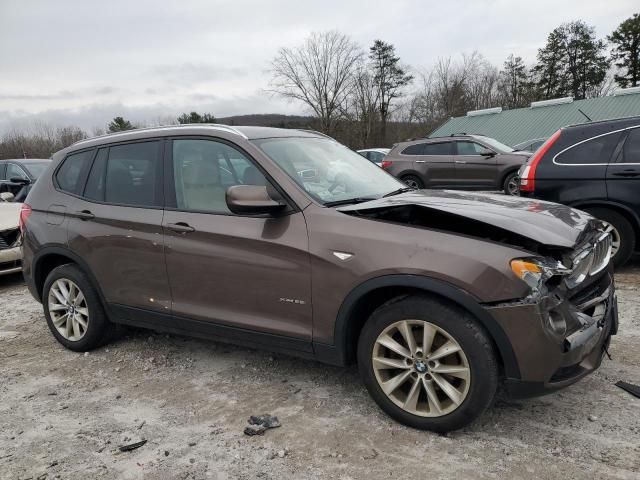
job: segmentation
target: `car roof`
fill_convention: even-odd
[[[617,126],[624,127],[633,125],[640,124],[640,116],[631,116],[625,117],[612,119],[595,121],[577,124],[574,124],[566,126],[565,129],[575,129],[606,126]]]
[[[390,151],[390,149],[380,147],[382,148],[375,148],[361,149],[356,151],[358,152],[362,152],[373,151],[382,153],[386,153]]]
[[[329,136],[312,130],[290,129],[268,127],[246,126],[231,126],[220,124],[185,124],[179,125],[162,126],[129,130],[90,138],[75,143],[68,149],[88,148],[99,145],[124,141],[142,139],[161,136],[186,135],[209,135],[216,132],[221,132],[236,135],[246,140],[250,140],[270,138],[297,137],[320,138]]]

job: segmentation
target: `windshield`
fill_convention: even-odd
[[[319,202],[328,205],[338,202],[359,201],[379,198],[386,194],[402,189],[405,185],[365,158],[333,140],[325,138],[312,138],[286,137],[254,140],[253,142],[308,193]]]
[[[514,152],[514,149],[492,138],[484,136],[478,136],[478,138],[491,147],[496,150],[503,153],[509,153]]]
[[[33,178],[37,180],[41,174],[45,171],[49,164],[44,162],[40,162],[38,163],[23,163],[23,166],[27,169],[29,173]]]

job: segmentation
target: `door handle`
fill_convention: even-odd
[[[75,212],[75,216],[80,219],[83,220],[90,220],[95,218],[95,215],[93,214],[88,210],[81,210],[83,211],[79,211]]]
[[[426,161],[422,160],[416,160],[415,163],[426,163]]]
[[[187,233],[194,232],[195,228],[191,226],[184,222],[176,222],[178,223],[173,223],[167,224],[167,227],[171,230],[177,233]]]
[[[628,177],[635,177],[640,176],[640,172],[634,171],[621,171],[623,172],[618,172],[612,173],[613,176]]]
[[[458,164],[466,164],[467,162],[463,160],[455,160],[455,163]]]

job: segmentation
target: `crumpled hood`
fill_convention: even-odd
[[[594,219],[587,213],[562,205],[538,200],[498,194],[492,194],[445,190],[419,190],[367,202],[340,207],[336,210],[350,212],[383,209],[396,206],[415,205],[478,221],[504,230],[513,232],[545,245],[570,248],[574,247],[587,226]]]
[[[0,202],[0,231],[18,228],[19,224],[19,219],[22,203],[14,203]]]

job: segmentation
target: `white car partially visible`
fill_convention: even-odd
[[[21,236],[19,226],[20,211],[23,204],[11,202],[14,195],[3,193],[0,199],[0,275],[4,275],[13,273],[20,272],[22,268],[21,263],[22,255],[20,246],[21,244]]]

